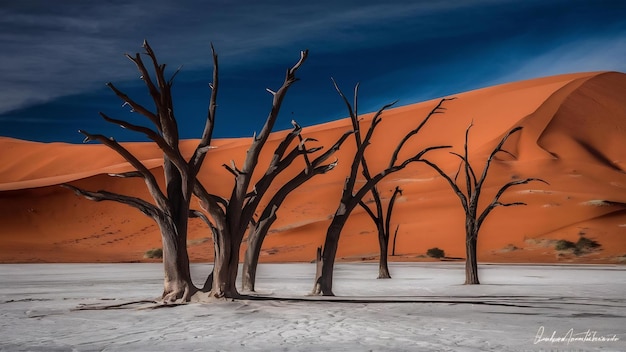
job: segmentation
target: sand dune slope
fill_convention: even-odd
[[[526,202],[526,206],[497,208],[487,219],[479,237],[479,260],[485,262],[577,262],[600,263],[626,261],[626,111],[626,74],[611,72],[596,72],[564,75],[512,83],[459,94],[455,100],[446,103],[447,113],[435,116],[401,154],[401,158],[409,156],[428,146],[452,145],[455,152],[462,152],[465,130],[472,123],[468,150],[475,169],[482,170],[485,158],[506,132],[519,125],[525,128],[506,142],[505,148],[517,157],[500,154],[491,168],[483,194],[482,206],[487,204],[501,186],[512,180],[538,176],[550,184],[533,183],[511,189],[501,200],[508,202]],[[67,182],[93,190],[102,189],[148,198],[142,180],[110,178],[107,173],[131,170],[121,158],[101,145],[42,144],[0,137],[0,262],[95,262],[142,261],[146,250],[161,246],[158,231],[152,221],[131,208],[113,203],[96,203],[81,199],[58,185]],[[387,200],[397,184],[404,190],[395,208],[392,226],[399,226],[394,260],[422,260],[427,248],[440,247],[451,257],[464,257],[464,216],[460,203],[443,178],[423,164],[415,164],[400,172],[389,176],[378,187]],[[279,212],[279,218],[266,240],[261,257],[263,261],[311,261],[317,247],[323,243],[326,228],[336,207],[354,150],[353,143],[347,143],[336,155],[339,161],[338,167],[328,174],[319,176],[291,194]],[[399,138],[422,120],[437,100],[392,109],[386,112],[367,152],[370,168],[375,172],[384,169]],[[240,166],[250,139],[214,140],[216,148],[210,151],[201,174],[202,181],[213,192],[227,196],[232,186],[232,176],[219,165],[233,160]],[[338,254],[342,260],[368,260],[377,258],[377,241],[374,226],[362,209],[357,209],[343,232]],[[188,243],[192,260],[204,261],[212,259],[212,243],[207,227],[192,219]],[[318,140],[320,145],[328,146],[351,126],[346,119],[305,128],[304,135]],[[161,152],[149,143],[127,143],[128,147],[162,180]],[[554,251],[555,241],[563,239],[575,242],[582,236],[600,242],[600,250],[581,254]],[[426,155],[452,176],[457,171],[459,159],[440,149]],[[266,165],[285,132],[272,134],[259,165]],[[283,181],[300,171],[303,161],[299,160],[278,181]],[[186,154],[192,153],[195,141],[187,140],[180,146]],[[370,114],[362,117],[366,127],[371,119]]]

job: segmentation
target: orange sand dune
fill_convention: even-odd
[[[478,259],[483,262],[556,262],[617,263],[626,261],[626,130],[626,74],[612,72],[595,72],[564,75],[512,83],[459,94],[456,100],[446,102],[447,112],[433,118],[401,155],[405,157],[431,145],[452,145],[455,152],[462,152],[465,129],[472,122],[469,150],[475,169],[481,170],[486,156],[508,130],[520,125],[525,128],[504,146],[518,158],[502,155],[493,164],[483,194],[483,204],[487,204],[501,185],[518,178],[541,177],[551,184],[533,183],[511,189],[501,200],[526,202],[527,206],[499,208],[492,212],[480,234]],[[160,247],[160,236],[152,221],[133,209],[111,202],[94,203],[80,198],[58,185],[66,181],[93,190],[102,189],[149,198],[141,180],[112,178],[107,173],[131,170],[122,158],[101,145],[42,144],[0,137],[0,262],[111,262],[144,261],[143,255],[148,249]],[[396,184],[404,190],[395,208],[392,226],[400,225],[395,260],[421,260],[428,247],[440,247],[451,257],[464,257],[464,215],[459,202],[443,178],[423,164],[415,164],[400,172],[389,176],[378,187],[387,200]],[[323,243],[326,228],[336,207],[355,146],[349,142],[336,155],[340,163],[330,174],[318,176],[291,194],[279,212],[279,217],[264,244],[261,261],[311,261],[317,247]],[[418,123],[437,104],[434,100],[392,109],[386,112],[367,152],[370,168],[375,172],[384,168],[399,137]],[[233,160],[240,166],[250,139],[215,140],[201,172],[202,181],[212,192],[227,195],[232,186],[232,176],[219,165]],[[343,232],[338,254],[339,260],[370,260],[378,258],[377,240],[374,227],[364,211],[357,208]],[[212,260],[213,249],[208,229],[199,221],[191,220],[188,244],[192,261]],[[348,119],[305,128],[303,134],[327,146],[351,127]],[[575,241],[583,235],[602,244],[601,250],[580,256],[554,250],[555,241],[561,239]],[[162,180],[161,152],[151,143],[126,143],[128,147]],[[457,171],[458,159],[442,150],[427,155],[451,175]],[[273,134],[259,165],[269,162],[271,152],[284,135],[285,131]],[[277,180],[283,181],[300,170],[303,162],[299,159],[290,171]],[[181,147],[186,156],[192,152],[196,141],[188,140]],[[372,119],[370,114],[364,116],[364,126]]]

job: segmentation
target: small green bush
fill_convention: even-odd
[[[580,249],[585,249],[592,250],[600,247],[601,246],[597,241],[584,237],[580,237],[576,244],[576,247]]]
[[[567,240],[560,240],[556,242],[555,246],[555,250],[559,251],[563,251],[567,250],[574,249],[577,247],[575,243]]]
[[[581,255],[585,253],[591,252],[595,250],[601,246],[597,241],[584,237],[580,237],[576,244],[576,249],[574,250],[574,254],[577,255]]]
[[[445,253],[444,250],[435,247],[427,250],[426,255],[429,257],[436,258],[440,258],[445,257]]]
[[[580,237],[576,243],[570,241],[564,240],[560,240],[556,242],[555,246],[555,250],[560,251],[573,250],[573,253],[578,256],[595,250],[601,246],[597,241],[584,237]]]
[[[163,250],[160,248],[154,248],[145,252],[144,256],[145,258],[154,259],[161,259],[163,256]]]

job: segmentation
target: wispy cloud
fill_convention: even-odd
[[[188,0],[173,2],[168,0],[136,1],[131,2],[110,0],[94,2],[68,1],[51,3],[39,0],[24,6],[18,2],[5,4],[0,11],[0,42],[3,48],[0,58],[0,75],[5,83],[0,89],[0,113],[25,106],[92,89],[109,80],[127,79],[135,74],[133,68],[121,58],[122,52],[137,52],[142,39],[149,38],[162,55],[164,61],[190,69],[208,65],[208,43],[213,41],[231,66],[274,60],[273,49],[298,45],[317,45],[320,51],[329,51],[365,47],[382,40],[386,43],[403,40],[399,37],[382,38],[387,32],[367,29],[378,26],[387,26],[403,19],[422,17],[424,24],[423,34],[434,34],[429,16],[448,9],[487,3],[491,1],[398,1],[382,4],[376,1],[323,1],[294,5],[286,1],[254,2],[204,1]]]
[[[512,67],[511,72],[489,82],[494,84],[566,73],[592,71],[617,71],[626,72],[626,31],[610,36],[583,38],[579,40],[574,39],[531,58],[526,56],[524,60],[519,62],[517,66]]]
[[[19,121],[25,122],[24,117],[38,119],[47,106],[54,105],[58,110],[76,107],[72,96],[93,97],[87,104],[101,103],[99,91],[107,80],[126,85],[128,79],[140,84],[136,70],[121,54],[139,52],[142,39],[148,38],[163,61],[174,67],[184,64],[184,71],[177,79],[178,89],[188,81],[209,79],[210,41],[218,48],[224,81],[248,93],[259,88],[251,85],[274,77],[275,70],[289,64],[299,49],[312,48],[311,60],[302,71],[307,73],[307,88],[325,88],[323,92],[308,90],[304,97],[291,95],[289,99],[311,114],[334,114],[325,99],[331,96],[336,100],[328,79],[332,75],[348,86],[360,80],[366,110],[399,98],[404,104],[488,85],[564,72],[613,69],[625,71],[626,21],[618,15],[626,9],[626,4],[608,1],[586,2],[524,0],[395,0],[382,3],[377,0],[322,0],[296,4],[286,0],[255,1],[203,0],[140,0],[58,1],[34,0],[27,2],[6,2],[0,9],[0,111],[6,125],[10,110],[20,109]],[[261,101],[258,96],[247,98],[246,112],[227,110],[227,105],[239,105],[239,97],[227,97],[227,89],[221,89],[222,114],[254,115],[252,106]],[[187,85],[182,96],[191,96],[196,86]],[[70,113],[85,115],[94,107]],[[321,112],[305,105],[325,106]],[[48,103],[42,109],[37,103]]]

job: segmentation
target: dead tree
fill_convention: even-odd
[[[145,165],[121,144],[114,139],[98,134],[91,134],[82,130],[78,131],[86,137],[84,142],[99,141],[119,154],[134,167],[136,171],[109,175],[117,177],[138,177],[144,179],[154,204],[139,198],[103,191],[88,191],[69,184],[63,185],[85,198],[96,201],[113,201],[125,204],[135,208],[154,219],[158,225],[161,233],[163,247],[164,287],[162,298],[164,302],[187,301],[198,290],[191,281],[188,252],[186,247],[188,219],[190,212],[190,201],[194,185],[198,184],[196,177],[210,147],[215,118],[216,103],[218,88],[218,68],[217,55],[212,46],[213,66],[213,79],[208,113],[202,136],[192,156],[187,160],[183,157],[179,148],[179,134],[171,92],[173,80],[178,70],[167,80],[165,76],[166,65],[159,63],[155,54],[148,43],[144,40],[143,47],[152,64],[156,80],[152,78],[140,54],[126,55],[137,67],[154,103],[155,111],[150,110],[137,102],[118,89],[111,83],[106,84],[131,110],[144,116],[154,125],[154,129],[129,123],[123,120],[112,118],[103,113],[99,113],[105,120],[130,130],[141,133],[157,144],[164,154],[163,168],[165,180],[165,190],[161,189],[155,177]]]
[[[376,226],[377,230],[380,251],[379,264],[379,279],[391,278],[388,267],[389,224],[391,217],[391,213],[396,197],[401,191],[397,187],[392,196],[388,208],[387,215],[384,214],[383,203],[376,184],[370,191],[375,207],[375,213],[363,200],[359,200],[359,204],[368,214]],[[333,80],[334,87],[342,98],[348,110],[353,128],[355,130],[354,137],[357,149],[359,149],[363,143],[360,131],[360,120],[358,114],[358,93],[359,85],[357,84],[354,91],[354,103],[351,105],[347,98],[339,88],[335,81]],[[371,180],[372,177],[364,154],[361,159],[361,166],[362,173],[366,180]]]
[[[294,122],[294,129],[288,134],[274,151],[274,155],[263,176],[251,188],[253,174],[257,166],[259,157],[276,121],[284,98],[291,85],[297,81],[295,74],[307,58],[308,51],[302,51],[298,62],[287,70],[283,85],[276,91],[266,89],[273,97],[273,102],[271,110],[259,135],[254,136],[241,169],[236,166],[234,161],[223,165],[234,177],[234,183],[230,196],[226,198],[210,194],[198,181],[195,185],[194,193],[200,200],[201,205],[210,215],[214,222],[213,227],[214,232],[215,254],[213,274],[208,278],[203,290],[210,291],[211,296],[219,298],[224,297],[235,298],[240,296],[236,286],[240,248],[245,234],[250,224],[255,222],[254,215],[261,200],[276,177],[290,165],[298,156],[312,153],[320,149],[314,148],[307,149],[305,145],[306,139],[302,140],[288,152],[291,144],[300,134],[301,128]]]
[[[306,164],[305,169],[287,182],[278,190],[264,208],[258,220],[251,221],[244,260],[242,274],[242,286],[244,290],[251,291],[255,291],[256,272],[258,264],[261,248],[264,240],[270,228],[277,218],[277,211],[288,195],[316,175],[323,174],[333,169],[337,164],[337,160],[327,164],[323,164],[327,160],[338,150],[352,132],[348,131],[341,136],[330,149],[313,160],[310,160],[307,152],[303,154]],[[307,140],[300,137],[301,143]]]
[[[373,196],[376,209],[376,213],[364,202],[360,199],[359,204],[367,213],[375,224],[377,229],[380,253],[379,264],[379,270],[378,279],[386,279],[391,278],[388,267],[388,256],[390,233],[390,226],[392,213],[397,196],[402,194],[402,190],[397,186],[394,190],[388,204],[386,213],[385,213],[381,198],[376,186],[375,185],[371,192]],[[393,253],[395,254],[395,240]]]
[[[361,140],[359,124],[354,124],[357,148],[351,167],[349,175],[346,179],[339,205],[328,228],[322,254],[319,259],[322,263],[317,266],[322,270],[317,270],[312,294],[316,295],[333,296],[332,286],[334,263],[341,232],[351,213],[365,195],[369,192],[386,176],[403,169],[412,163],[422,161],[422,157],[429,151],[444,148],[450,148],[450,146],[435,146],[425,148],[413,156],[398,162],[399,154],[408,140],[419,132],[432,116],[443,112],[442,104],[449,99],[441,99],[420,124],[414,129],[410,131],[400,140],[391,156],[388,166],[377,174],[369,174],[369,170],[365,171],[367,163],[363,162],[366,149],[370,144],[371,139],[376,128],[382,120],[382,113],[396,103],[386,104],[374,114],[371,124],[366,133],[365,137]],[[359,188],[355,189],[359,168],[365,176],[367,172],[365,183]],[[357,116],[350,104],[337,86],[337,88],[347,105],[351,117],[354,121],[353,116]],[[355,91],[355,107],[357,102],[358,85]]]
[[[395,229],[394,234],[392,248],[392,254],[390,255],[395,256],[396,254],[396,242],[397,236],[399,229],[400,225],[398,224]]]
[[[491,202],[480,212],[478,208],[480,196],[491,164],[496,154],[502,152],[514,156],[513,154],[503,149],[503,145],[512,134],[522,130],[521,126],[517,127],[506,133],[487,158],[483,171],[479,178],[469,160],[468,148],[469,131],[474,124],[470,124],[466,130],[465,137],[464,154],[451,153],[462,160],[453,179],[435,164],[427,160],[422,160],[434,169],[446,180],[458,197],[465,212],[466,256],[465,271],[466,275],[465,284],[479,284],[477,261],[477,240],[479,231],[485,220],[492,210],[499,206],[507,207],[527,204],[522,202],[504,203],[499,200],[505,191],[514,186],[526,184],[533,181],[537,181],[549,184],[544,180],[537,178],[528,178],[509,182],[500,188]],[[459,176],[462,169],[465,176],[465,185],[459,185]]]

